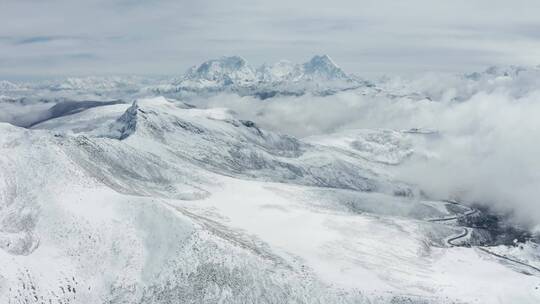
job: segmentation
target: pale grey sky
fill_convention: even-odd
[[[70,75],[134,74],[181,74],[190,66],[211,58],[227,55],[241,55],[254,65],[284,59],[301,62],[308,60],[314,54],[328,54],[347,71],[363,75],[391,73],[412,73],[426,71],[472,71],[494,64],[516,64],[535,65],[540,63],[540,0],[483,0],[469,1],[416,0],[402,1],[380,0],[280,0],[266,1],[244,0],[235,1],[209,0],[187,1],[181,0],[0,0],[0,78],[48,77]]]

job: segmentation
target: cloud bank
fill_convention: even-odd
[[[418,185],[429,195],[436,198],[458,197],[464,201],[485,204],[504,212],[512,213],[514,218],[530,228],[540,232],[540,145],[537,140],[540,136],[540,90],[537,84],[540,78],[525,74],[513,79],[506,76],[504,71],[501,76],[491,76],[473,80],[463,78],[431,75],[406,82],[395,80],[392,86],[423,88],[423,93],[430,93],[432,97],[417,100],[407,97],[365,96],[357,92],[346,92],[326,97],[305,95],[301,97],[281,97],[263,101],[250,97],[241,97],[230,95],[221,95],[206,99],[193,101],[198,105],[209,107],[227,107],[237,112],[240,117],[256,121],[261,127],[301,137],[332,133],[350,129],[392,129],[403,130],[418,128],[437,130],[441,135],[415,148],[428,151],[432,157],[411,159],[397,170],[399,178]]]

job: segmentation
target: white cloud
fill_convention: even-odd
[[[275,98],[263,101],[249,97],[239,97],[231,95],[222,95],[195,101],[197,104],[211,107],[222,106],[233,109],[240,117],[256,121],[261,127],[302,137],[317,134],[327,134],[349,129],[369,128],[398,129],[423,128],[440,130],[441,136],[418,149],[428,149],[437,157],[412,160],[398,170],[400,179],[419,185],[432,197],[445,198],[459,196],[465,201],[486,204],[505,212],[511,212],[516,220],[540,230],[540,145],[537,140],[540,136],[540,90],[538,86],[538,72],[522,73],[513,80],[508,77],[491,75],[475,81],[456,77],[431,75],[404,82],[406,86],[433,95],[434,102],[426,99],[416,101],[406,98],[396,98],[364,96],[353,91],[325,97],[309,96]],[[455,101],[456,96],[461,96],[461,101]]]

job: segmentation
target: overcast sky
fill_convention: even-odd
[[[494,64],[540,64],[540,0],[456,0],[452,1],[422,0],[397,1],[385,0],[337,0],[329,1],[309,0],[235,1],[213,0],[76,0],[0,0],[0,78],[45,77],[71,75],[134,74],[181,74],[190,66],[210,58],[226,55],[241,55],[254,65],[285,59],[301,62],[308,60],[314,54],[328,54],[347,71],[365,75],[435,71],[473,71]]]

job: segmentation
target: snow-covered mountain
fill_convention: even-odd
[[[326,55],[315,56],[309,61],[303,64],[296,64],[286,61],[280,61],[272,65],[265,64],[257,68],[251,67],[243,58],[236,56],[210,60],[189,69],[183,77],[173,83],[155,88],[158,93],[180,93],[193,92],[199,94],[209,94],[219,92],[233,92],[242,95],[254,95],[264,99],[277,95],[301,95],[307,92],[315,94],[331,94],[336,92],[371,85],[369,83],[347,74]]]
[[[411,159],[430,157],[427,142],[433,139],[431,133],[389,130],[355,130],[301,139],[261,129],[256,122],[238,119],[233,112],[223,108],[200,109],[180,101],[160,97],[125,103],[100,104],[63,112],[27,129],[0,122],[0,260],[0,303],[389,303],[511,303],[518,298],[520,303],[537,303],[540,299],[533,243],[523,243],[525,255],[497,240],[505,231],[495,233],[483,226],[486,213],[453,201],[426,197],[417,186],[400,181],[394,170]],[[222,69],[234,70],[234,81],[241,81],[250,75],[242,60],[231,60],[226,67],[217,62],[201,71],[209,80],[223,79]]]
[[[302,67],[302,78],[311,80],[316,81],[352,80],[346,73],[334,63],[330,57],[326,55],[320,56],[314,56],[310,61],[303,64]]]

